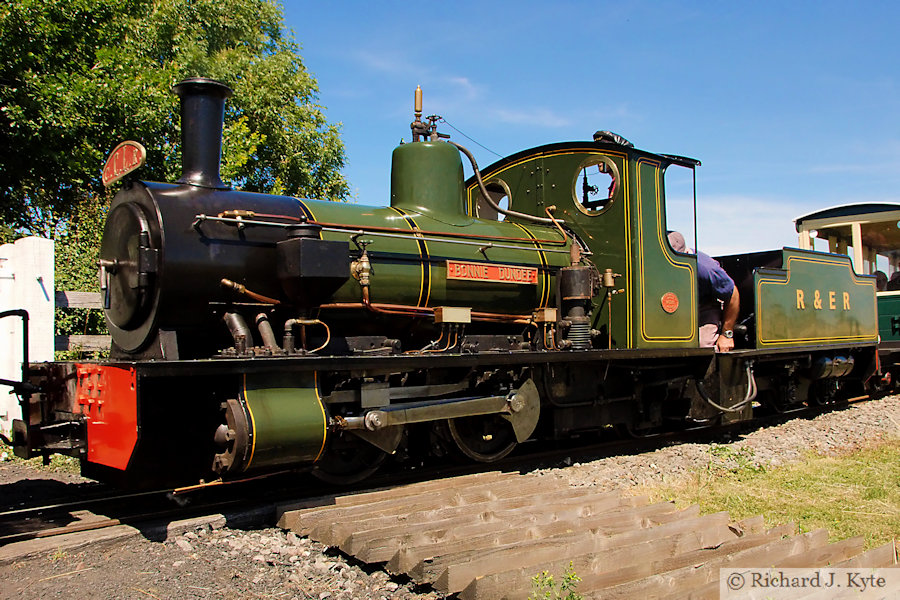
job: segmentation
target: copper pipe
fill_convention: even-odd
[[[438,346],[443,339],[444,335],[444,329],[442,326],[441,330],[441,334],[436,341],[431,342],[422,349],[410,350],[404,352],[404,354],[419,354],[431,352],[433,351],[433,346]]]
[[[333,303],[320,305],[319,309],[355,309],[364,308],[372,312],[384,314],[425,317],[433,316],[434,308],[392,304],[372,303],[370,297],[369,285],[362,285],[362,303]],[[531,316],[517,315],[508,315],[493,313],[472,312],[471,317],[477,320],[493,322],[507,322],[524,324],[531,321]]]
[[[369,295],[369,289],[366,285],[363,289],[363,301],[359,303],[350,302],[323,304],[318,307],[322,309],[357,309],[364,308],[376,313],[410,316],[428,317],[434,314],[433,308],[391,304],[371,303]],[[472,312],[472,317],[482,321],[505,322],[527,324],[531,319],[530,315],[509,315],[494,313]],[[242,285],[227,279],[222,279],[221,283],[224,287],[229,288],[260,302],[278,305],[280,301],[251,291]]]
[[[326,338],[324,343],[315,349],[307,351],[310,353],[314,353],[326,347],[330,341],[331,337],[331,332],[329,326],[323,321],[319,319],[289,319],[284,326],[286,332],[292,331],[293,327],[299,325],[301,328],[301,349],[305,350],[305,339],[306,341],[305,328],[308,325],[322,325],[326,331]]]
[[[563,243],[567,240],[568,236],[558,220],[553,216],[551,211],[556,209],[556,205],[552,205],[545,208],[545,212],[563,237]]]
[[[545,348],[551,350],[558,350],[555,339],[555,331],[550,323],[544,323],[543,329],[544,343]]]
[[[380,313],[409,316],[428,317],[433,315],[433,308],[423,307],[417,307],[409,305],[401,305],[374,303],[365,304],[361,302],[343,302],[319,305],[319,309],[368,309]],[[526,325],[531,323],[531,315],[510,315],[494,313],[472,312],[471,315],[474,320],[489,322],[499,322]]]
[[[449,344],[449,337],[448,340],[448,345],[446,349],[447,350],[454,348],[458,345],[459,339],[459,330],[454,327],[454,335],[453,342]]]
[[[326,337],[325,342],[318,347],[310,351],[310,353],[314,353],[325,348],[329,343],[331,339],[331,332],[329,326],[325,322],[319,321],[320,324],[325,328],[326,332]]]
[[[261,303],[277,305],[281,304],[282,301],[272,298],[250,291],[244,286],[226,278],[223,278],[220,283],[224,287],[235,291],[240,294],[245,295]]]
[[[419,314],[420,308],[404,305],[380,304],[373,304],[370,300],[369,285],[362,285],[362,296],[363,306],[367,309],[375,313],[392,314],[407,315],[412,311],[421,316],[426,316],[429,312],[433,315],[433,309],[429,309],[425,308],[421,314]]]
[[[448,334],[447,341],[446,345],[442,348],[437,348],[423,351],[423,353],[441,353],[445,352],[456,345],[456,341],[458,337],[458,333],[454,332],[454,340],[452,344]],[[442,337],[443,335],[443,327],[442,329]]]

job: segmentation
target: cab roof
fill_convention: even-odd
[[[701,161],[696,159],[672,154],[653,153],[622,144],[602,141],[571,141],[551,143],[520,151],[502,158],[487,166],[480,168],[482,172],[487,173],[503,167],[504,165],[532,157],[536,157],[547,154],[557,154],[568,150],[574,152],[589,150],[615,150],[620,152],[624,151],[657,160],[665,165],[674,164],[689,168],[694,168],[701,165]],[[467,186],[474,182],[474,176],[466,182]]]

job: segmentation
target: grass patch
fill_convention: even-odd
[[[61,473],[80,474],[80,463],[79,459],[73,457],[56,454],[51,455],[50,461],[50,465],[44,465],[41,457],[32,458],[27,460],[15,456],[13,448],[0,440],[0,465],[7,463],[16,463],[26,465],[36,470]]]
[[[554,579],[553,575],[544,570],[532,578],[532,594],[528,596],[528,600],[583,600],[584,597],[575,591],[578,584],[582,580],[575,572],[571,561],[560,581]]]
[[[900,440],[888,440],[876,446],[841,456],[821,456],[810,454],[802,461],[775,468],[765,468],[752,460],[752,451],[714,445],[710,447],[710,463],[683,483],[643,488],[638,493],[649,495],[653,501],[674,500],[679,506],[698,505],[704,514],[726,510],[735,520],[762,514],[768,526],[796,521],[802,533],[824,527],[828,530],[833,541],[863,535],[868,549],[900,538]],[[725,466],[720,466],[723,457],[730,459]]]

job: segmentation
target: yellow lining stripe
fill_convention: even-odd
[[[632,233],[630,179],[628,175],[630,165],[625,153],[619,154],[623,162],[623,168],[620,174],[623,179],[623,192],[625,240],[625,249],[626,291],[625,295],[627,320],[626,325],[626,348],[634,348],[633,329],[634,318],[633,313],[634,307],[633,296],[634,290],[633,273]],[[611,310],[611,304],[614,296],[610,296],[607,302],[607,311]]]
[[[248,398],[247,393],[247,377],[246,372],[243,376],[243,390],[244,402],[250,418],[251,426],[251,434],[252,438],[250,456],[244,469],[247,470],[252,462],[254,456],[257,436],[256,435],[256,427],[255,422]]]
[[[321,457],[325,449],[327,437],[327,430],[328,420],[318,387],[318,372],[314,371],[314,393],[322,414],[323,420],[323,432],[322,445],[319,452],[313,462],[317,462]]]
[[[389,207],[403,217],[404,221],[413,233],[420,259],[420,294],[416,306],[419,307],[427,307],[430,299],[431,283],[431,265],[428,259],[430,254],[427,246],[427,242],[422,238],[422,234],[418,230],[418,226],[410,215],[401,209],[394,207]],[[427,280],[428,282],[426,290],[426,268],[428,269],[427,274]]]
[[[537,237],[529,230],[524,226],[518,223],[513,223],[530,237],[533,241],[533,243],[538,252],[542,268],[540,270],[542,275],[541,280],[541,292],[538,309],[546,307],[549,301],[550,291],[549,293],[550,283],[549,263],[543,249]]]
[[[295,200],[299,203],[306,214],[310,220],[317,220],[314,213],[310,208],[309,205],[302,200],[295,198]]]

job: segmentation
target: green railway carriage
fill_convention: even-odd
[[[878,327],[880,340],[883,348],[889,348],[900,344],[900,291],[886,291],[878,293],[877,301],[878,311]]]
[[[699,160],[638,150],[618,135],[598,131],[590,141],[551,144],[520,152],[480,169],[466,149],[437,132],[437,116],[422,122],[419,96],[410,141],[393,150],[389,205],[369,206],[243,192],[226,186],[218,176],[226,86],[198,78],[175,86],[182,103],[184,175],[173,184],[138,181],[124,172],[140,165],[139,144],[117,146],[105,171],[127,178],[111,205],[98,267],[113,344],[110,360],[25,364],[22,382],[8,382],[22,397],[23,418],[14,427],[15,451],[24,456],[62,452],[82,458],[85,474],[129,484],[193,484],[289,469],[308,470],[326,480],[346,483],[364,478],[390,457],[399,465],[452,454],[483,462],[496,461],[529,440],[633,434],[747,419],[757,410],[784,410],[858,395],[876,367],[875,279],[855,273],[848,256],[792,248],[719,258],[740,289],[742,324],[732,353],[698,347],[698,257],[673,250],[667,238],[665,172],[672,167],[696,169]],[[464,182],[462,154],[471,160],[474,176]]]

